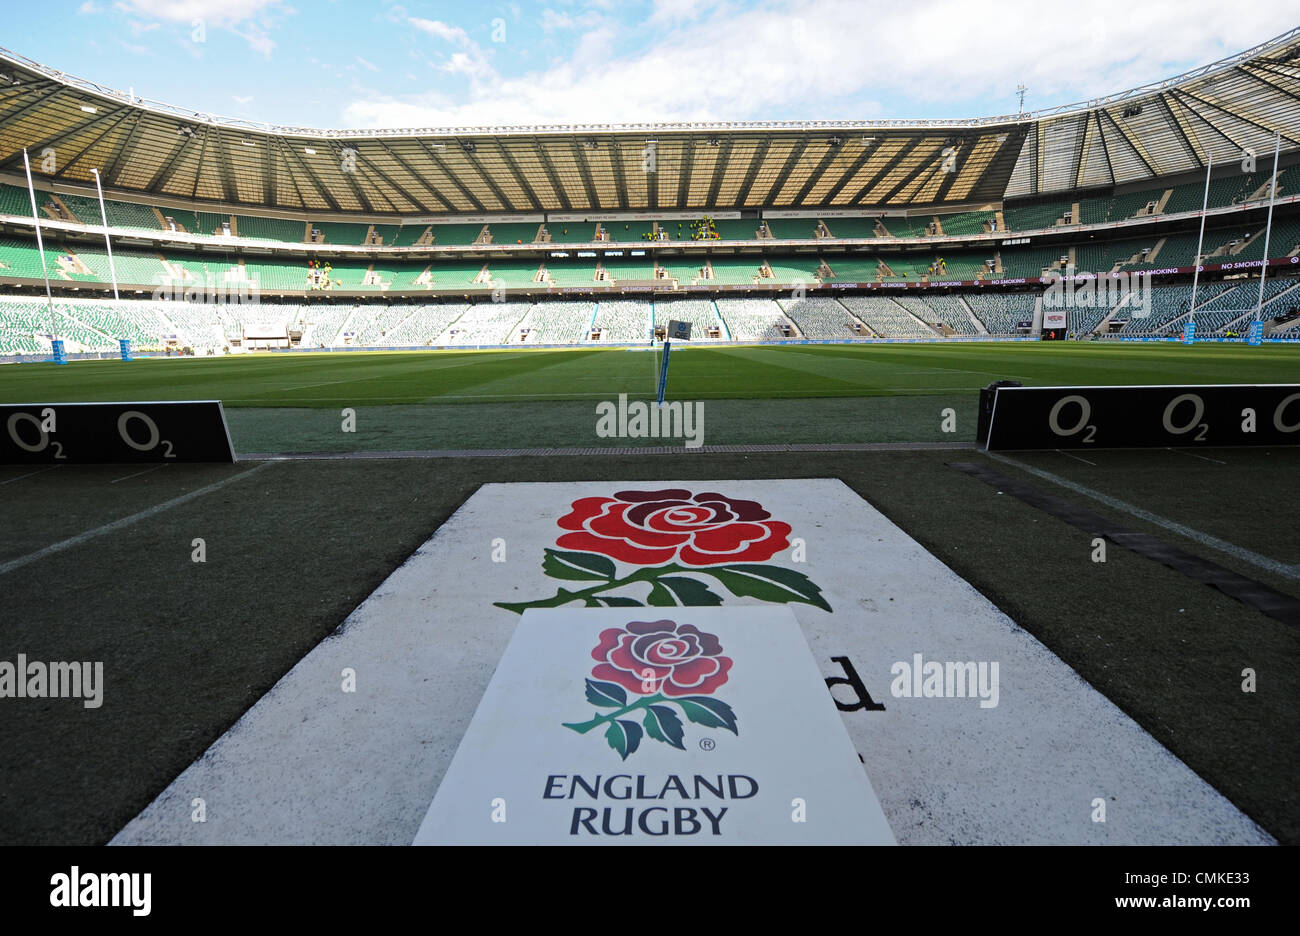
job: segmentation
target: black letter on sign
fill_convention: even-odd
[[[853,703],[843,703],[831,693],[837,707],[840,711],[855,711],[859,710],[874,711],[885,711],[885,705],[874,702],[848,657],[833,657],[831,662],[840,663],[847,674],[847,678],[838,676],[825,678],[828,688],[841,684],[852,686],[859,700]]]

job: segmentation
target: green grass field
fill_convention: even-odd
[[[45,659],[100,659],[117,675],[113,709],[88,718],[56,705],[0,706],[0,738],[27,756],[0,759],[0,843],[103,843],[132,818],[371,593],[484,482],[772,478],[840,478],[991,600],[1280,841],[1300,844],[1300,735],[1300,632],[1164,564],[1114,545],[1105,565],[1091,562],[1091,535],[949,466],[978,459],[1068,501],[1291,596],[1300,597],[1300,535],[1288,481],[1300,468],[1300,449],[1100,451],[1081,456],[1047,451],[993,460],[972,448],[960,451],[645,454],[259,461],[227,465],[0,467],[0,660],[17,650]],[[0,366],[0,403],[221,398],[238,452],[357,453],[424,449],[609,446],[594,434],[594,403],[625,393],[644,400],[653,394],[656,356],[642,351],[315,354]],[[971,442],[978,388],[1005,377],[1030,385],[1297,382],[1300,348],[1229,345],[1007,343],[674,350],[669,398],[706,401],[706,444],[806,442]],[[1246,698],[1238,688],[1245,665],[1260,671],[1259,693]],[[228,486],[156,512],[150,509],[227,479]],[[208,562],[189,561],[194,536],[207,538]],[[339,431],[343,407],[357,409],[357,432]],[[941,409],[957,410],[957,433],[941,431]]]
[[[237,452],[317,452],[557,447],[660,444],[655,440],[596,438],[594,404],[627,393],[632,400],[653,398],[659,355],[642,351],[566,351],[264,354],[239,357],[78,362],[64,366],[41,363],[0,368],[0,402],[219,399],[224,402]],[[974,439],[977,391],[996,379],[1014,379],[1029,385],[1240,383],[1283,383],[1300,374],[1300,349],[1278,346],[1007,342],[902,345],[757,347],[673,347],[668,397],[672,400],[707,401],[705,444],[970,441]],[[339,413],[344,407],[357,410],[356,433],[342,433]],[[951,406],[958,414],[956,433],[944,433],[940,413]]]

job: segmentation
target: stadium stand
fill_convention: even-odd
[[[975,235],[987,233],[990,225],[994,219],[994,215],[990,212],[982,211],[964,212],[939,216],[939,221],[945,236],[952,236]]]
[[[458,303],[454,304],[420,304],[407,307],[409,314],[390,329],[385,337],[385,344],[400,347],[432,346],[437,343],[443,334],[463,317],[471,307],[467,304]],[[360,312],[367,307],[359,307]]]
[[[604,343],[633,341],[646,342],[651,336],[652,307],[649,301],[614,299],[602,299],[598,303],[591,325],[591,331],[584,335],[584,341],[598,340]],[[591,338],[593,334],[599,335],[596,339]]]
[[[891,298],[882,296],[847,296],[840,299],[843,306],[864,322],[877,336],[891,338],[936,338],[936,331],[917,319]]]
[[[686,321],[692,324],[692,342],[725,339],[727,335],[724,323],[720,318],[718,310],[711,300],[682,299],[678,300],[657,301],[653,303],[654,324],[656,328],[666,327],[670,320]]]
[[[806,297],[798,300],[778,300],[779,307],[797,326],[802,337],[813,339],[849,339],[855,337],[866,337],[866,333],[854,326],[860,324],[855,316],[848,311],[844,305],[832,298],[820,297]]]
[[[527,244],[535,241],[541,226],[539,222],[521,223],[504,223],[494,222],[489,225],[489,232],[492,244],[511,244],[516,243]]]
[[[876,238],[876,218],[845,218],[823,219],[823,223],[834,238]]]
[[[1029,205],[1004,206],[1004,216],[1009,232],[1029,231],[1054,227],[1063,216],[1071,211],[1072,201],[1050,201]]]
[[[303,243],[306,235],[306,226],[302,221],[246,215],[240,215],[235,218],[239,237],[243,238],[267,240],[290,243]]]
[[[963,300],[983,323],[988,332],[995,335],[1017,335],[1017,324],[1022,321],[1033,323],[1036,301],[1036,296],[1032,294],[1018,293],[993,294],[987,293],[968,293],[961,296]]]
[[[589,335],[585,331],[590,325],[596,304],[588,301],[542,301],[532,305],[509,339],[511,343],[542,344],[577,344]]]
[[[957,334],[978,335],[980,331],[971,320],[968,311],[957,297],[943,295],[929,295],[925,296],[895,296],[896,301],[919,318],[941,331],[945,325]]]
[[[794,336],[794,327],[778,303],[770,299],[728,299],[720,298],[714,302],[720,316],[727,326],[727,332],[733,341],[754,341],[779,340]]]

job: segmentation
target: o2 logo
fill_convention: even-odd
[[[1062,437],[1072,437],[1083,431],[1088,433],[1079,440],[1086,444],[1093,443],[1096,432],[1096,425],[1088,423],[1091,416],[1091,405],[1085,397],[1075,394],[1064,396],[1054,404],[1048,415],[1048,427],[1056,435]],[[1072,403],[1080,408],[1077,420],[1072,426],[1062,426],[1062,413]]]
[[[35,454],[50,448],[56,460],[66,459],[61,442],[50,441],[50,433],[55,430],[55,411],[48,407],[42,410],[40,418],[24,412],[17,412],[10,415],[6,423],[8,433],[14,444],[24,451]],[[35,429],[36,441],[32,442],[24,438],[25,431],[21,427],[29,424]]]
[[[160,434],[157,424],[148,415],[138,411],[129,410],[124,412],[118,417],[117,427],[119,435],[126,444],[136,451],[145,452],[152,452],[161,445],[165,447],[164,458],[175,458],[172,442],[160,439]],[[137,429],[133,434],[132,425],[133,421],[139,421],[143,426],[148,438],[143,442],[137,441],[134,435],[139,433]]]
[[[1184,393],[1172,399],[1166,406],[1162,415],[1162,425],[1166,432],[1172,435],[1185,435],[1194,429],[1198,430],[1197,435],[1192,437],[1193,441],[1205,441],[1208,430],[1208,424],[1201,421],[1205,408],[1204,401],[1199,395],[1192,393]],[[1193,413],[1191,419],[1178,426],[1174,422],[1175,411],[1185,402],[1190,402],[1193,407]]]

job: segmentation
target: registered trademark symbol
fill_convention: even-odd
[[[700,748],[705,751],[712,751],[715,747],[715,743],[713,739],[709,738],[702,738],[699,743]]]

